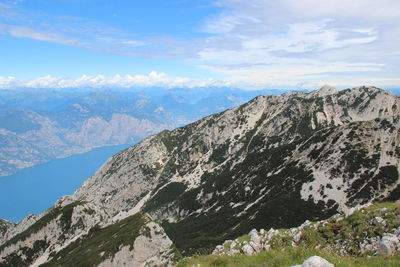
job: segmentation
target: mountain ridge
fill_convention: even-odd
[[[380,200],[398,200],[400,196],[399,182],[400,98],[388,92],[374,87],[359,87],[332,93],[331,89],[308,93],[294,93],[277,96],[259,96],[247,103],[230,110],[209,116],[186,126],[172,131],[165,131],[147,138],[138,144],[119,153],[111,158],[71,196],[67,196],[60,200],[56,206],[64,207],[81,200],[93,205],[93,209],[102,216],[100,227],[112,225],[141,211],[148,213],[160,224],[181,252],[188,255],[206,249],[211,249],[221,241],[239,236],[254,228],[270,227],[279,228],[299,225],[307,219],[316,220],[323,219],[357,205]],[[7,236],[4,240],[25,228],[17,225],[20,229]]]

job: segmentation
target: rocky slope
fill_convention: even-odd
[[[340,91],[330,87],[324,87],[312,93],[289,93],[281,95],[260,96],[241,106],[203,119],[184,127],[151,136],[140,143],[115,155],[73,195],[63,198],[53,209],[59,216],[59,207],[77,207],[88,205],[93,212],[79,212],[73,224],[68,223],[70,231],[55,227],[60,235],[65,234],[63,241],[69,243],[79,238],[81,232],[90,238],[90,231],[98,222],[104,230],[145,211],[160,224],[181,252],[188,254],[201,250],[214,248],[217,244],[249,232],[253,228],[277,228],[298,226],[306,220],[319,220],[358,205],[380,200],[396,200],[400,198],[399,178],[400,140],[400,99],[392,93],[372,87],[361,87]],[[51,231],[51,224],[45,219],[47,214],[34,219],[30,222],[24,222],[7,232],[0,250],[0,256],[6,259],[11,255],[19,255],[33,246],[35,241],[40,240],[34,233]],[[56,234],[50,243],[44,243],[35,255],[44,261],[62,260],[66,254],[56,244],[60,238]],[[74,228],[81,217],[82,227]]]
[[[15,225],[14,223],[9,222],[5,220],[0,219],[0,240],[2,240],[7,232],[10,232],[11,230]]]
[[[65,205],[58,203],[51,209],[34,220],[22,222],[27,228],[22,231],[14,231],[10,238],[0,246],[1,266],[119,266],[128,264],[128,266],[152,266],[169,265],[176,261],[177,254],[173,244],[162,228],[147,215],[138,213],[116,223],[110,223],[105,212],[92,204],[85,202],[79,201]]]

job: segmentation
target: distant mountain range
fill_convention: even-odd
[[[260,95],[249,102],[232,109],[209,116],[173,131],[165,130],[113,156],[71,196],[63,197],[48,211],[38,216],[29,216],[17,225],[1,222],[0,255],[4,264],[44,266],[55,265],[115,266],[129,262],[146,265],[170,264],[179,253],[186,255],[208,251],[225,240],[237,238],[253,229],[286,228],[300,225],[306,220],[321,220],[341,211],[347,211],[359,205],[383,200],[394,201],[400,199],[400,134],[400,98],[391,92],[372,87],[360,87],[339,91],[327,85],[319,90],[308,93],[293,92],[280,95]]]
[[[53,159],[87,151],[96,147],[135,143],[147,136],[165,129],[171,129],[181,126],[210,114],[228,109],[243,103],[261,93],[268,93],[268,91],[247,91],[234,89],[218,88],[175,89],[147,88],[130,90],[124,89],[70,89],[60,90],[38,89],[0,90],[0,176],[12,174],[17,170]]]

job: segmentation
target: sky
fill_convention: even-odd
[[[150,86],[185,87],[224,86],[248,89],[273,88],[308,89],[328,84],[341,88],[363,85],[372,85],[384,88],[398,88],[400,83],[400,0],[327,0],[151,0],[147,1],[129,0],[0,0],[0,89],[27,87],[41,88],[104,87],[143,87]]]

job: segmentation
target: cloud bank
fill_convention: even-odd
[[[208,87],[229,87],[234,85],[232,83],[210,79],[203,80],[183,77],[170,77],[163,73],[158,73],[153,71],[146,75],[128,75],[122,76],[118,74],[110,77],[101,75],[91,76],[84,75],[76,79],[68,78],[59,78],[48,75],[43,77],[28,80],[20,79],[13,77],[0,77],[0,89],[34,88],[62,89],[69,88],[133,88],[144,87],[185,88]]]

